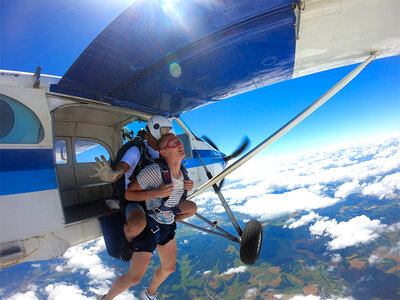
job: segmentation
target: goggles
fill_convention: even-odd
[[[160,148],[160,151],[165,149],[168,148],[175,148],[182,144],[181,140],[177,137],[173,137],[169,139],[166,144],[161,150]]]

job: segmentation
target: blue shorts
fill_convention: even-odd
[[[135,202],[129,201],[127,205],[126,204],[125,213],[126,218],[128,217],[129,213],[133,210],[141,210],[144,214],[144,210],[143,208],[139,203]]]
[[[176,224],[175,222],[171,224],[161,224],[157,223],[159,230],[157,233],[153,233],[149,225],[146,225],[146,228],[138,236],[133,239],[133,252],[148,252],[153,253],[157,246],[158,245],[165,245],[175,237]],[[154,232],[154,225],[153,230]]]

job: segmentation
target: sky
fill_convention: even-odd
[[[123,0],[108,1],[90,0],[55,1],[45,0],[0,0],[0,37],[1,41],[0,54],[0,69],[34,72],[37,66],[42,66],[42,73],[62,76],[88,45],[110,22],[127,8],[133,1]],[[400,56],[375,60],[357,77],[347,86],[308,118],[279,140],[262,152],[261,156],[273,156],[304,151],[400,130]],[[348,66],[342,68],[331,70],[276,84],[233,97],[186,113],[181,116],[195,134],[199,136],[205,135],[212,139],[222,151],[228,154],[236,148],[246,134],[254,147],[277,130],[323,94],[356,67]]]

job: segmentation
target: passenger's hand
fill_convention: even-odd
[[[184,189],[188,191],[191,191],[193,189],[194,183],[192,180],[184,180]]]
[[[173,188],[174,188],[173,183],[168,183],[170,184],[162,184],[157,190],[159,193],[159,197],[163,198],[165,197],[169,197],[172,192]]]
[[[119,175],[123,173],[122,169],[117,170],[113,170],[111,167],[111,163],[105,159],[105,158],[102,154],[101,156],[101,160],[97,157],[95,157],[96,163],[98,165],[96,165],[92,167],[96,172],[95,174],[88,175],[91,177],[97,177],[106,182],[111,182],[115,180],[118,176]]]

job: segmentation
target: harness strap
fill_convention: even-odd
[[[178,206],[182,201],[186,200],[188,191],[186,190],[185,189],[177,205],[173,207],[169,207],[165,205],[166,201],[170,198],[168,197],[164,197],[160,206],[150,210],[146,210],[147,215],[148,214],[154,214],[158,215],[160,213],[164,211],[172,211],[174,215],[181,213],[181,211]],[[164,184],[168,184],[172,182],[171,175],[168,166],[165,161],[160,159],[156,159],[154,162],[158,164],[160,168],[163,181]],[[184,180],[189,180],[189,177],[186,169],[182,164],[180,168],[184,178]]]
[[[146,214],[147,226],[150,230],[151,233],[155,235],[156,241],[158,242],[160,238],[160,227],[158,226],[156,221],[151,217],[147,215]]]

